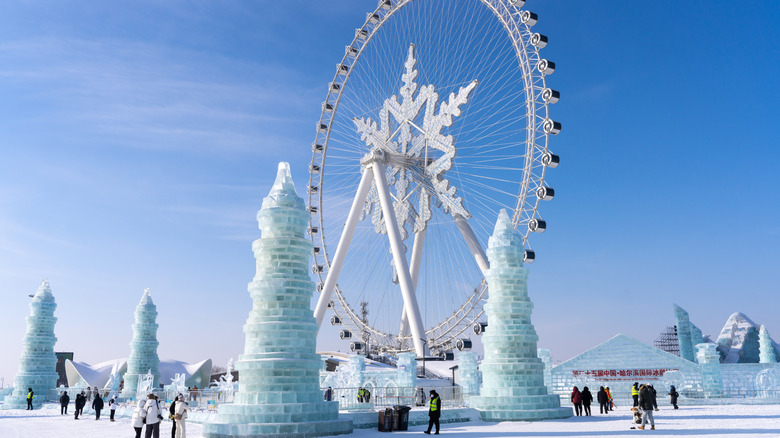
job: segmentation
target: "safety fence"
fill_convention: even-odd
[[[461,388],[457,386],[423,388],[421,399],[420,394],[420,387],[386,387],[346,388],[332,388],[332,396],[331,400],[339,402],[339,409],[343,411],[373,411],[399,405],[410,406],[428,406],[429,392],[432,388],[438,392],[443,408],[453,408],[465,406]],[[371,395],[361,397],[360,389],[367,389]],[[322,388],[324,397],[328,388]]]

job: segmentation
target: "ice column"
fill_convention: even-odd
[[[542,361],[544,365],[544,383],[547,388],[551,388],[552,378],[552,368],[553,366],[551,356],[551,352],[549,349],[545,349],[539,348],[537,351],[538,356]]]
[[[485,307],[489,325],[483,336],[483,342],[485,357],[481,364],[483,382],[480,396],[472,398],[471,406],[480,410],[482,419],[486,421],[521,421],[566,418],[572,415],[571,408],[560,406],[559,396],[548,394],[544,382],[544,365],[537,355],[537,336],[531,321],[532,304],[527,293],[528,270],[523,267],[524,248],[521,236],[515,230],[505,210],[501,210],[493,234],[490,238],[487,253],[491,267],[486,276],[489,287],[489,297]]]
[[[130,346],[130,355],[127,362],[127,368],[124,378],[123,392],[130,394],[135,392],[138,388],[139,377],[151,372],[154,377],[153,387],[157,387],[160,383],[159,364],[157,333],[158,325],[156,321],[158,313],[150,295],[148,287],[146,288],[135,311],[135,322],[132,326],[133,336]]]
[[[472,351],[465,351],[458,354],[458,366],[459,384],[464,396],[472,396],[479,395],[480,378],[476,353]]]
[[[719,398],[723,396],[723,385],[722,374],[720,366],[720,356],[717,350],[716,344],[707,343],[696,344],[698,362],[701,369],[702,388],[704,393],[705,398]]]
[[[14,391],[5,398],[2,409],[26,409],[28,388],[32,388],[34,392],[33,402],[35,407],[40,407],[46,396],[48,391],[56,388],[57,378],[56,365],[57,359],[53,349],[57,339],[54,335],[54,326],[57,320],[53,313],[57,307],[47,280],[44,280],[33,296],[30,305],[30,315],[26,318],[27,326],[26,334],[23,340],[23,351],[19,361],[19,368],[14,381]]]
[[[694,345],[692,341],[690,321],[688,312],[686,311],[676,304],[674,304],[679,349],[680,353],[680,357],[690,361],[695,361],[694,352]]]
[[[759,337],[760,363],[775,363],[777,362],[775,353],[775,349],[772,341],[768,331],[763,324],[760,327]]]
[[[309,216],[302,200],[296,193],[287,163],[280,163],[275,183],[257,215],[262,237],[252,244],[256,260],[256,274],[248,289],[254,304],[244,328],[245,348],[236,365],[239,375],[239,388],[233,404],[220,404],[218,415],[203,426],[203,435],[210,438],[237,437],[309,437],[352,433],[352,420],[338,420],[338,402],[325,402],[319,385],[320,356],[315,353],[317,326],[309,304],[315,287],[309,276],[309,261],[312,245],[305,235]]]
[[[417,383],[417,368],[416,353],[402,353],[398,355],[397,368],[398,377],[397,378],[397,383],[399,387],[406,388],[415,388]]]

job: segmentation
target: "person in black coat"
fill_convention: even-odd
[[[171,419],[173,424],[171,434],[171,438],[175,438],[176,434],[176,422],[174,419],[176,409],[176,405],[178,402],[178,397],[174,397],[174,399],[170,406],[169,411],[169,419]]]
[[[609,399],[604,387],[602,385],[597,394],[597,400],[600,405],[600,414],[607,414],[609,410]]]
[[[77,394],[75,401],[75,419],[78,420],[80,414],[83,414],[83,408],[86,403],[86,399],[84,391],[80,392],[82,393]]]
[[[673,405],[674,409],[678,409],[677,401],[679,394],[676,390],[674,385],[671,385],[670,390],[668,394],[671,398],[670,402]]]
[[[585,416],[591,416],[591,410],[590,406],[593,400],[592,394],[586,385],[581,392],[582,402],[584,410]]]
[[[434,390],[430,390],[429,409],[429,422],[428,429],[423,433],[430,434],[433,427],[435,424],[435,434],[439,434],[440,426],[441,404],[441,400],[438,393]]]
[[[67,414],[67,410],[70,399],[69,395],[68,395],[67,391],[63,391],[63,392],[60,398],[61,410],[61,415],[63,415]]]
[[[92,408],[95,410],[96,416],[96,420],[99,420],[101,410],[102,410],[104,406],[104,402],[102,398],[99,393],[96,393],[92,404]]]

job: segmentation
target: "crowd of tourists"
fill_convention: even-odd
[[[651,430],[655,430],[654,411],[658,411],[657,396],[657,390],[650,384],[640,384],[636,381],[631,387],[631,394],[633,402],[631,424],[631,429],[644,429],[649,422]],[[569,399],[574,406],[575,416],[590,416],[593,396],[586,385],[581,392],[578,387],[574,386]],[[614,409],[615,405],[609,387],[601,386],[595,398],[600,406],[600,414],[607,414]],[[674,409],[678,409],[677,401],[679,394],[672,384],[669,392],[670,402]]]
[[[158,397],[151,393],[146,398],[138,401],[132,413],[131,422],[134,429],[136,438],[140,438],[143,432],[144,438],[159,438],[161,425],[164,417]],[[172,423],[171,438],[186,438],[186,419],[189,405],[184,395],[180,393],[173,401],[168,409],[168,416]],[[95,415],[95,420],[100,420],[101,412],[105,407],[106,402],[97,389],[88,388],[77,394],[75,398],[74,417],[77,421],[82,416],[84,407],[90,402]],[[116,410],[119,404],[116,393],[109,398],[108,405],[110,412],[110,421],[114,423]],[[67,391],[63,391],[60,397],[61,415],[67,415],[70,398]],[[32,405],[34,394],[30,388],[28,396],[28,405]],[[104,395],[108,399],[108,392]]]

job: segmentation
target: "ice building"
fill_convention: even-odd
[[[548,393],[544,383],[544,365],[537,355],[537,336],[531,321],[532,304],[527,293],[527,268],[523,267],[524,248],[521,236],[516,232],[505,210],[501,210],[493,234],[490,238],[487,252],[490,268],[486,276],[489,289],[489,297],[485,306],[489,326],[482,339],[485,355],[480,367],[483,381],[479,397],[473,397],[469,403],[471,407],[479,409],[483,421],[522,421],[567,418],[573,414],[570,407],[561,407],[559,397]]]
[[[211,438],[236,437],[311,437],[352,433],[352,421],[338,419],[338,402],[324,402],[318,379],[323,360],[315,351],[317,327],[310,305],[314,287],[308,273],[309,261],[312,246],[305,234],[309,217],[303,202],[294,187],[288,163],[280,163],[276,180],[269,194],[263,201],[257,219],[263,236],[252,244],[256,260],[256,274],[248,289],[253,301],[253,307],[244,328],[245,348],[235,367],[240,372],[239,388],[233,403],[221,405],[217,416],[204,425],[203,436]]]
[[[159,365],[160,361],[157,351],[159,344],[157,337],[158,326],[156,319],[158,314],[147,287],[135,311],[135,322],[132,326],[133,336],[130,346],[130,355],[127,361],[127,370],[124,376],[124,391],[136,391],[139,377],[150,372],[154,375],[154,388],[160,384]]]
[[[574,386],[596,388],[600,386],[608,386],[618,404],[625,403],[631,398],[631,385],[636,382],[653,384],[661,395],[668,393],[669,385],[675,385],[681,396],[681,404],[706,403],[713,398],[746,398],[780,396],[780,379],[770,378],[780,374],[780,363],[720,363],[715,344],[709,343],[697,344],[698,363],[690,361],[643,343],[638,340],[620,334],[573,358],[552,367],[552,380],[551,391],[567,398]]]
[[[95,387],[108,390],[114,373],[121,375],[126,374],[127,366],[127,359],[114,359],[92,365],[82,362],[66,360],[65,364],[67,379],[69,387]],[[206,360],[192,364],[176,360],[161,360],[158,367],[160,382],[164,384],[171,382],[176,374],[184,374],[186,386],[191,387],[196,386],[200,388],[208,387],[211,374],[212,362],[210,358]]]
[[[48,392],[56,387],[58,376],[56,369],[57,358],[54,352],[54,346],[57,340],[54,334],[54,327],[57,319],[53,314],[57,306],[48,282],[44,280],[33,295],[30,305],[30,315],[26,318],[27,326],[26,334],[23,340],[23,351],[19,361],[19,368],[14,380],[14,391],[5,398],[2,409],[26,409],[28,388],[32,388],[35,394],[33,401],[35,407],[40,407]]]

